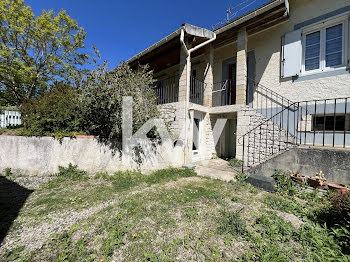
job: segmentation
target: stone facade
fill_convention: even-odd
[[[246,166],[252,166],[268,159],[278,153],[284,151],[295,144],[294,143],[295,138],[280,125],[272,120],[267,120],[264,116],[248,106],[246,106],[238,113],[237,130],[237,149],[236,158],[244,160]],[[243,142],[245,151],[243,158]],[[259,128],[251,128],[255,126]]]

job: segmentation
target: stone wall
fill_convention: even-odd
[[[92,173],[98,171],[102,171],[113,172],[119,170],[135,169],[148,170],[152,170],[174,166],[181,166],[183,162],[183,151],[181,147],[172,148],[172,143],[154,144],[150,149],[152,153],[145,155],[141,152],[134,152],[125,158],[126,162],[121,160],[121,147],[120,142],[113,141],[101,142],[94,138],[74,138],[76,139],[65,138],[60,141],[50,137],[40,137],[0,136],[0,171],[8,167],[17,172],[32,174],[42,174],[53,173],[57,171],[59,166],[66,166],[70,163],[77,165],[80,168]]]
[[[271,120],[264,122],[266,119],[263,115],[252,108],[248,106],[244,106],[238,113],[237,124],[237,141],[236,158],[243,160],[244,159],[245,165],[250,166],[266,160],[270,158],[279,152],[283,151],[293,145],[294,137],[291,135],[281,126]],[[253,130],[248,136],[242,137],[248,132]],[[244,140],[244,157],[243,155],[243,138]]]
[[[350,184],[350,151],[345,149],[325,148],[315,148],[300,147],[296,148],[292,148],[273,158],[247,171],[248,174],[253,174],[267,176],[271,176],[276,169],[289,170],[300,173],[307,176],[315,176],[320,170],[324,173],[327,180],[331,182],[337,182],[346,184]]]

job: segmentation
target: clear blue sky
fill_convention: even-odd
[[[71,17],[78,21],[78,24],[83,27],[87,33],[86,47],[91,47],[92,43],[96,45],[100,51],[102,58],[110,62],[112,67],[116,66],[120,61],[128,59],[180,27],[182,23],[186,22],[198,26],[212,29],[212,25],[225,20],[227,8],[246,1],[253,3],[237,15],[240,15],[269,1],[267,0],[221,0],[217,1],[213,0],[178,0],[174,1],[164,0],[150,0],[148,1],[136,0],[25,0],[25,4],[31,6],[35,15],[39,15],[43,9],[52,9],[56,12],[64,8]]]

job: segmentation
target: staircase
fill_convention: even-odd
[[[350,97],[297,102],[293,102],[262,85],[255,85],[254,93],[247,100],[248,105],[264,117],[261,122],[251,129],[238,140],[243,147],[242,161],[243,160],[242,172],[250,168],[258,165],[293,147],[297,147],[301,145],[328,147],[337,147],[346,148],[350,147],[350,115],[347,114],[349,107]]]

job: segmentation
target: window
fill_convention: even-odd
[[[348,18],[346,16],[314,26],[303,30],[303,55],[302,72],[307,74],[308,73],[331,70],[340,67],[345,66],[346,58],[347,54],[346,49],[348,44],[347,39]]]
[[[306,34],[305,53],[305,71],[315,70],[320,68],[320,31],[309,34],[307,36]]]
[[[313,126],[312,130],[315,131],[345,131],[350,131],[349,128],[349,120],[348,115],[335,115],[337,116],[332,115],[320,116],[314,115],[313,118]]]

